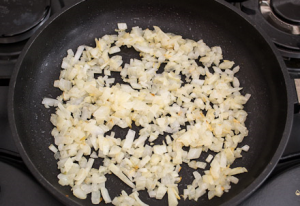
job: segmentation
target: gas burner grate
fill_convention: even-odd
[[[51,4],[50,0],[42,0],[44,1],[37,0],[27,1],[19,0],[9,1],[1,0],[0,9],[1,12],[0,17],[0,43],[4,44],[15,43],[27,39],[49,18],[50,14],[50,4]]]
[[[51,0],[36,0],[28,1],[18,0],[10,1],[4,0],[0,0],[0,79],[9,79],[13,70],[15,64],[19,56],[27,41],[44,23],[50,16],[52,11]]]
[[[299,5],[295,4],[292,4],[292,2],[284,1],[287,4],[278,3],[282,1],[272,0],[262,0],[264,1],[260,1],[260,10],[264,18],[271,24],[278,29],[284,32],[295,35],[299,35],[300,33],[300,17],[298,17],[297,14],[300,16],[300,2],[299,0]],[[298,11],[296,10],[299,9]]]
[[[249,17],[250,21],[255,25],[259,26],[268,35],[275,45],[282,56],[286,64],[288,70],[292,78],[300,78],[300,11],[300,0],[262,0],[258,1],[252,0],[227,0],[234,5],[238,4],[237,8],[238,8]]]

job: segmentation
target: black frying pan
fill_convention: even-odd
[[[249,130],[249,135],[242,143],[250,145],[250,151],[244,154],[242,159],[237,159],[233,166],[245,166],[250,172],[238,176],[240,182],[236,185],[232,185],[232,189],[220,198],[216,197],[208,202],[206,194],[197,201],[180,201],[180,205],[234,205],[239,203],[252,193],[265,180],[277,163],[284,149],[289,136],[292,123],[292,105],[289,78],[277,51],[260,30],[246,20],[240,12],[230,9],[227,4],[220,0],[201,0],[196,1],[186,0],[182,1],[178,0],[143,1],[139,0],[111,1],[89,0],[65,10],[60,14],[53,17],[33,36],[24,49],[16,65],[10,86],[9,109],[10,124],[16,144],[27,166],[37,179],[54,195],[64,203],[70,205],[90,205],[90,199],[80,200],[73,196],[69,187],[63,187],[58,184],[57,176],[59,172],[53,154],[47,147],[54,141],[50,133],[53,127],[50,122],[50,114],[54,112],[54,108],[46,109],[41,103],[44,97],[55,97],[60,94],[59,90],[53,87],[53,82],[59,77],[61,61],[69,47],[75,51],[78,46],[83,44],[94,46],[94,39],[105,34],[112,34],[117,27],[117,23],[124,22],[130,27],[139,26],[143,28],[152,28],[153,24],[161,27],[164,31],[179,34],[186,38],[197,40],[202,39],[210,46],[218,45],[222,46],[224,58],[232,60],[242,67],[238,74],[244,93],[251,93],[252,97],[245,107],[249,114],[246,124]],[[128,187],[112,175],[108,179],[107,187],[112,198],[120,194],[121,188],[129,192]],[[140,192],[141,199],[150,205],[167,205],[167,197],[160,201],[148,198],[147,192]],[[184,168],[181,173],[183,179],[179,186],[181,192],[184,187],[192,181],[192,174]],[[125,49],[125,62],[131,55]]]

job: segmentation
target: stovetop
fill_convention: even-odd
[[[18,28],[18,31],[11,28],[5,30],[0,25],[0,132],[0,205],[62,205],[58,201],[39,184],[30,173],[24,164],[13,141],[12,134],[9,127],[7,107],[9,80],[18,57],[29,37],[36,30],[51,16],[55,13],[59,12],[63,7],[75,4],[82,0],[45,0],[43,1],[31,1],[38,5],[30,7],[30,11],[34,12],[39,6],[45,9],[41,12],[37,13],[40,19],[37,19],[25,28]],[[300,78],[300,1],[294,0],[226,0],[234,6],[244,12],[254,24],[262,27],[277,47],[280,52],[292,79]],[[295,110],[293,127],[289,142],[279,163],[276,168],[268,179],[259,189],[244,202],[240,205],[300,205],[300,181],[296,181],[300,176],[300,115],[296,87],[295,88]],[[10,1],[4,0],[0,0],[0,24],[4,19],[5,15],[8,11],[7,7]],[[280,195],[274,192],[274,188],[279,188]],[[21,5],[24,1],[20,0],[14,0]],[[17,12],[27,13],[20,8]],[[9,26],[15,22],[6,22]]]

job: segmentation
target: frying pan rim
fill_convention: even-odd
[[[238,9],[233,7],[228,3],[222,0],[214,0],[232,11],[236,13],[247,22],[256,29],[256,31],[260,34],[271,49],[275,56],[281,70],[286,88],[287,102],[287,113],[285,125],[281,140],[280,141],[279,146],[268,164],[260,175],[246,188],[241,192],[230,199],[221,205],[236,205],[240,203],[248,197],[263,183],[273,170],[281,157],[288,141],[291,132],[293,120],[292,93],[292,85],[290,81],[289,76],[284,63],[278,51],[265,32],[257,25],[253,24],[247,16]],[[16,85],[16,80],[24,58],[34,42],[45,29],[60,16],[72,8],[87,0],[83,0],[75,4],[64,8],[60,12],[55,14],[46,21],[30,39],[29,39],[19,57],[15,66],[10,80],[8,100],[8,106],[9,122],[14,141],[21,156],[26,165],[37,180],[55,197],[65,204],[79,204],[70,198],[66,198],[62,193],[58,192],[57,188],[52,185],[38,170],[33,162],[32,162],[24,148],[18,133],[17,127],[15,123],[14,106],[13,108],[14,98],[14,89]]]

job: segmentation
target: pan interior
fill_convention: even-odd
[[[94,46],[94,39],[101,37],[106,34],[113,34],[119,22],[127,23],[129,28],[135,26],[152,29],[154,25],[159,26],[163,31],[178,34],[196,41],[202,39],[208,46],[221,46],[224,58],[232,60],[241,67],[238,77],[243,88],[242,94],[250,93],[252,96],[245,108],[249,115],[246,124],[250,133],[243,143],[250,145],[250,151],[244,154],[242,159],[237,159],[233,166],[245,166],[250,172],[238,176],[240,182],[236,185],[232,185],[232,189],[220,198],[216,197],[208,202],[206,194],[196,202],[192,201],[188,202],[180,201],[181,204],[196,205],[202,204],[209,205],[218,205],[232,201],[242,191],[247,188],[263,173],[270,162],[282,139],[286,124],[288,101],[286,84],[282,70],[274,53],[262,36],[254,27],[236,13],[216,1],[207,0],[195,1],[188,0],[184,1],[140,1],[136,0],[112,1],[86,1],[66,11],[55,19],[37,35],[26,50],[18,64],[18,73],[15,74],[12,115],[15,121],[16,133],[15,137],[22,154],[31,166],[42,183],[54,194],[66,204],[90,205],[90,199],[84,200],[79,200],[72,195],[69,187],[63,187],[58,184],[57,178],[58,172],[56,162],[48,146],[54,142],[50,133],[53,127],[50,121],[50,116],[54,109],[46,109],[41,103],[44,97],[57,97],[61,92],[52,86],[54,81],[59,78],[61,61],[66,54],[67,48],[75,51],[78,46],[84,44]],[[120,190],[127,187],[118,180],[113,178],[108,182],[107,187],[112,197],[120,194]],[[167,197],[160,201],[148,198],[147,192],[140,192],[140,198],[150,205],[167,205]],[[186,183],[191,183],[193,175],[184,170],[182,172],[183,180],[180,185],[181,191]]]

